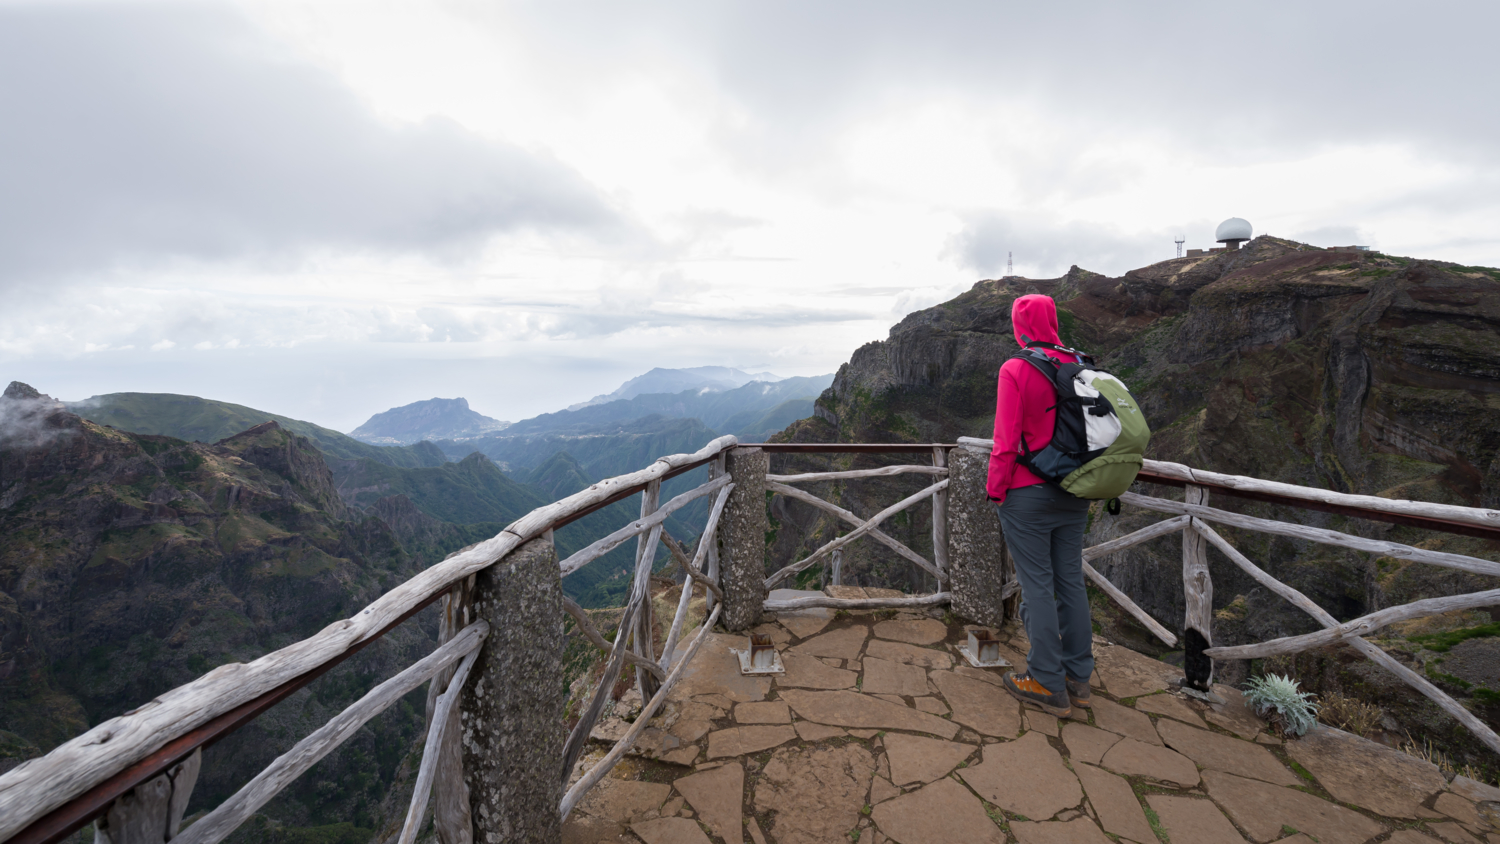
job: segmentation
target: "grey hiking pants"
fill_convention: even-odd
[[[1093,673],[1092,630],[1089,604],[1082,571],[1081,554],[1089,501],[1076,497],[1049,483],[1010,489],[1003,503],[997,506],[1007,547],[1014,561],[1022,592],[1020,615],[1031,645],[1027,660],[1029,673],[1043,686],[1053,693],[1065,691],[1064,677],[1087,681]]]

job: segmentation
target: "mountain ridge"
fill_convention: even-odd
[[[438,465],[446,460],[436,448],[420,443],[403,447],[381,447],[362,442],[343,433],[308,422],[228,402],[181,394],[121,392],[95,396],[81,401],[61,403],[70,411],[92,422],[135,433],[172,437],[186,441],[214,443],[267,421],[275,421],[284,428],[310,440],[324,453],[343,459],[367,458],[389,465],[414,467]]]
[[[407,445],[438,438],[459,439],[481,435],[508,427],[511,423],[491,418],[472,410],[465,398],[450,399],[435,398],[416,402],[375,414],[363,424],[349,433],[350,437],[372,445]]]
[[[631,398],[646,393],[674,393],[690,390],[708,389],[713,390],[733,389],[755,380],[773,382],[781,380],[780,376],[767,372],[751,374],[735,368],[715,366],[705,366],[679,369],[656,367],[641,375],[629,379],[616,390],[570,406],[565,410],[575,410],[612,401]]]

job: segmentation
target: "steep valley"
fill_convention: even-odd
[[[87,422],[26,385],[12,384],[0,400],[7,435],[0,454],[0,717],[0,764],[6,768],[227,662],[246,661],[299,640],[350,614],[452,548],[476,539],[449,525],[394,522],[352,510],[340,499],[321,452],[271,420],[212,445],[126,432]],[[422,725],[424,698],[420,690],[380,716],[279,799],[257,825],[266,841],[300,830],[366,830],[379,827]],[[432,650],[436,619],[424,616],[402,626],[208,750],[192,808],[216,805],[282,751],[364,693],[372,684]]]

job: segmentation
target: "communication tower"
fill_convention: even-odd
[[[1007,260],[1006,277],[1011,277],[1014,275],[1013,266],[1013,253],[1008,251],[1007,256]]]
[[[1181,258],[1183,251],[1183,245],[1185,242],[1185,236],[1179,235],[1174,238],[1176,246],[1176,257]]]

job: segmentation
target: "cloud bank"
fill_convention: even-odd
[[[443,253],[469,249],[498,231],[543,230],[608,236],[624,225],[607,201],[578,173],[552,157],[480,136],[440,116],[413,125],[384,120],[345,83],[280,45],[227,7],[207,4],[94,5],[56,4],[0,5],[0,186],[0,283],[14,283],[172,258],[285,260],[315,249]]]

